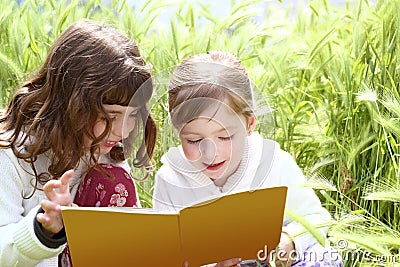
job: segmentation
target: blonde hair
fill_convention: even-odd
[[[178,128],[183,124],[188,122],[196,118],[212,104],[218,101],[222,104],[228,102],[229,107],[236,113],[243,116],[247,119],[254,115],[253,108],[253,96],[251,83],[246,70],[237,57],[231,53],[223,51],[209,51],[208,53],[200,54],[189,57],[180,64],[173,73],[169,83],[168,97],[169,109],[173,125]],[[190,101],[196,99],[204,101]]]

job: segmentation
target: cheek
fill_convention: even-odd
[[[185,155],[188,160],[193,161],[197,160],[200,158],[200,154],[199,147],[196,145],[184,143],[182,143],[182,148]]]
[[[95,137],[96,138],[101,135],[104,131],[106,127],[104,122],[98,121],[94,126],[92,130]],[[90,137],[85,135],[83,138],[83,142],[85,147],[88,148],[92,145],[92,141],[93,141]]]
[[[241,159],[243,155],[244,149],[245,140],[242,140],[238,138],[236,138],[229,142],[225,142],[227,143],[224,147],[225,150],[224,151],[225,155],[230,156],[232,162],[233,161],[237,161]]]
[[[232,141],[223,141],[220,147],[220,151],[226,156],[232,157],[231,156],[236,153],[235,152],[233,148],[234,146]]]
[[[228,159],[232,157],[232,155],[236,153],[236,148],[233,140],[221,140],[217,138],[215,141],[215,143],[217,151],[216,150],[217,155],[215,156],[223,158]]]
[[[94,125],[93,129],[93,133],[96,138],[102,134],[105,130],[106,129],[106,125],[105,122],[100,122],[102,121],[98,122]]]
[[[125,123],[124,128],[123,126],[124,130],[123,137],[124,138],[128,137],[131,132],[135,129],[137,121],[136,122],[136,118],[131,118],[133,119],[128,119]],[[144,130],[143,131],[144,133]]]
[[[83,140],[83,144],[85,148],[89,148],[90,147],[92,142],[90,138],[88,136],[84,135]]]

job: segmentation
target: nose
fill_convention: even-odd
[[[116,120],[112,122],[111,134],[115,137],[122,139],[123,131],[123,121],[121,120]]]
[[[204,139],[200,142],[199,147],[202,159],[206,160],[206,163],[212,163],[216,156],[216,145],[214,141],[211,139],[208,138]]]
[[[113,120],[111,132],[112,134],[112,135],[120,139],[126,138],[132,130],[134,126],[135,125],[128,125],[127,121],[122,118],[121,118],[114,121]]]

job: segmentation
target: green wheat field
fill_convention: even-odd
[[[0,0],[0,108],[4,108],[13,92],[24,79],[40,65],[54,39],[71,23],[81,18],[89,18],[113,25],[137,42],[143,56],[153,67],[153,74],[163,73],[190,55],[213,49],[223,49],[236,54],[247,68],[253,82],[273,109],[272,115],[275,123],[273,137],[291,154],[309,179],[308,186],[312,186],[334,219],[330,225],[329,238],[333,246],[339,250],[344,259],[345,266],[400,266],[400,160],[400,0],[373,1],[355,0],[338,7],[325,0],[312,0],[298,8],[295,16],[290,10],[279,7],[284,1],[273,0],[274,4],[261,15],[254,5],[263,1],[252,0],[232,1],[226,15],[215,16],[208,5],[197,2],[149,0],[136,7],[135,2],[87,0],[28,0],[24,1]],[[154,160],[155,168],[160,167],[160,158],[168,146],[177,143],[166,131],[167,119],[166,96],[160,92],[150,106],[160,130]],[[151,174],[146,180],[137,183],[143,207],[150,207],[155,174]],[[316,229],[295,218],[319,239]],[[173,14],[167,20],[163,15],[167,9]],[[267,131],[264,124],[259,124],[260,132]]]

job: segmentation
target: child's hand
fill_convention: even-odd
[[[201,266],[202,267],[240,267],[241,258],[233,258],[231,259],[226,260],[216,263],[214,263]],[[189,267],[189,263],[187,262],[185,262],[184,265],[184,267]]]
[[[73,170],[68,170],[63,174],[59,180],[51,180],[46,183],[43,188],[44,192],[48,199],[42,201],[41,206],[45,213],[38,213],[36,219],[41,223],[44,230],[51,235],[59,232],[63,228],[63,224],[61,212],[61,206],[72,206],[70,191],[69,190],[69,179],[73,176],[74,172]]]
[[[277,259],[275,259],[275,263],[277,267],[282,266],[288,267],[292,266],[293,263],[293,259],[289,259],[291,254],[293,257],[293,252],[295,248],[294,243],[292,239],[287,233],[283,232],[281,234],[280,242],[278,246],[278,252]]]

